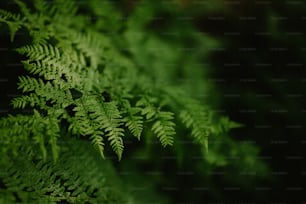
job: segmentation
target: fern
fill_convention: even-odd
[[[62,148],[61,156],[55,165],[51,160],[44,161],[38,160],[33,152],[24,148],[19,149],[24,153],[17,158],[11,161],[4,167],[0,175],[0,180],[5,184],[5,189],[0,189],[0,202],[11,203],[15,203],[19,199],[27,203],[37,202],[42,203],[57,203],[61,202],[76,203],[127,203],[129,198],[128,194],[121,191],[122,187],[117,177],[113,174],[113,170],[109,162],[97,159],[87,143],[73,140],[67,140]],[[10,197],[10,199],[6,199],[2,196]]]
[[[21,18],[20,14],[13,14],[10,12],[3,10],[0,9],[0,23],[2,22],[7,24],[9,28],[10,32],[10,40],[13,41],[16,33],[22,26],[22,21],[25,20]]]
[[[137,114],[141,112],[141,109],[136,107],[131,107],[129,103],[128,104],[127,110],[126,112],[127,116],[126,116],[121,120],[124,122],[126,127],[130,130],[134,137],[135,136],[139,141],[143,130],[143,120],[142,116],[138,115]]]
[[[100,100],[99,104],[97,100],[86,100],[84,105],[88,108],[90,115],[104,131],[106,136],[109,141],[111,146],[117,155],[120,161],[122,155],[123,149],[123,142],[122,138],[124,134],[123,133],[124,129],[120,128],[121,122],[121,116],[119,111],[117,108],[116,103],[112,102],[105,103]]]
[[[173,88],[176,65],[182,56],[172,51],[178,47],[166,44],[155,36],[141,34],[135,38],[132,34],[133,28],[141,32],[149,18],[140,19],[138,24],[134,24],[135,16],[139,15],[139,9],[126,22],[114,20],[120,25],[103,27],[100,19],[95,25],[78,8],[74,1],[55,0],[50,3],[43,0],[37,0],[30,6],[21,1],[15,0],[20,9],[20,15],[4,11],[0,11],[0,22],[8,24],[12,41],[16,32],[21,28],[25,29],[31,37],[31,43],[15,50],[27,58],[21,62],[28,73],[19,77],[18,88],[24,94],[12,100],[13,107],[30,111],[28,115],[11,115],[0,120],[0,152],[7,160],[6,173],[0,175],[4,182],[7,199],[15,201],[18,196],[23,202],[32,202],[36,199],[40,202],[50,202],[95,203],[112,202],[114,192],[101,192],[104,188],[104,178],[98,171],[104,172],[100,164],[93,161],[92,156],[86,154],[89,148],[83,149],[82,145],[71,138],[88,140],[103,158],[109,154],[107,145],[121,161],[128,134],[140,140],[147,140],[151,133],[155,135],[163,147],[175,145],[176,137],[179,133],[177,124],[183,123],[196,143],[208,151],[208,135],[217,134],[237,125],[225,119],[215,120],[215,115],[212,110],[183,91],[180,87]],[[82,156],[82,154],[90,159],[84,159],[83,165],[89,168],[90,173],[79,166],[75,155]],[[92,7],[99,1],[91,0],[88,5],[99,15],[108,20],[106,15]],[[161,54],[145,48],[160,46],[165,51]],[[24,165],[26,173],[35,172],[35,176],[25,176],[20,170]],[[18,151],[27,149],[26,155],[19,155]],[[113,203],[124,203],[125,201],[114,199]],[[71,148],[60,142],[71,142]],[[127,31],[120,31],[120,27],[126,27]],[[149,16],[154,14],[148,8]],[[51,151],[53,164],[49,155]],[[36,152],[37,146],[41,153]],[[11,157],[17,160],[11,162]],[[144,49],[140,43],[144,42]],[[126,51],[124,46],[131,50]]]
[[[181,121],[186,125],[186,127],[192,129],[191,134],[199,143],[203,144],[207,152],[208,148],[208,138],[210,131],[211,123],[209,118],[208,111],[198,104],[188,103],[185,110],[181,111],[180,116]]]
[[[171,121],[174,119],[173,114],[172,112],[161,111],[160,108],[154,106],[154,103],[158,103],[158,99],[153,97],[148,97],[146,96],[139,100],[136,105],[140,107],[142,107],[142,115],[145,115],[147,120],[153,120],[154,122],[151,129],[156,135],[164,147],[168,145],[172,146],[173,142],[173,135],[175,135],[175,130],[174,128],[175,124]]]
[[[13,99],[12,103],[15,108],[24,108],[28,106],[44,111],[48,114],[55,113],[59,125],[63,120],[67,120],[72,134],[87,136],[103,157],[105,139],[106,139],[120,160],[124,147],[123,139],[125,126],[139,140],[145,124],[152,124],[151,129],[163,146],[173,145],[174,140],[173,136],[176,134],[174,121],[180,118],[187,128],[191,128],[191,134],[197,143],[203,144],[207,150],[207,137],[211,133],[214,122],[211,118],[211,112],[197,101],[190,99],[183,93],[178,96],[174,96],[164,91],[162,86],[157,84],[164,79],[161,75],[151,78],[137,73],[137,69],[142,68],[124,56],[105,34],[89,29],[84,33],[84,18],[77,27],[76,21],[66,19],[72,16],[78,9],[73,3],[59,0],[50,5],[43,1],[37,0],[34,5],[38,12],[31,11],[25,3],[17,0],[17,4],[20,8],[22,15],[17,15],[2,11],[1,18],[2,22],[9,23],[17,23],[27,29],[33,38],[33,44],[24,46],[15,50],[28,58],[22,62],[31,76],[20,76],[18,87],[25,95]],[[106,101],[100,94],[106,92],[111,96],[112,100]],[[161,59],[165,64],[176,58],[172,57]],[[173,104],[178,102],[180,111],[175,110]],[[63,27],[58,22],[59,16],[63,17]],[[80,93],[80,98],[73,95],[74,90]],[[135,108],[125,104],[132,104],[137,100]],[[34,22],[37,17],[41,17],[39,22]],[[162,43],[154,39],[155,44]],[[135,82],[127,82],[134,78]],[[36,140],[41,141],[43,137]]]
[[[176,133],[174,128],[175,124],[175,123],[171,121],[174,117],[173,118],[173,113],[169,112],[164,112],[160,111],[157,115],[157,119],[159,119],[153,124],[152,129],[155,134],[156,134],[160,141],[163,146],[172,145],[173,143],[173,136]]]
[[[2,152],[6,153],[11,150],[16,156],[18,150],[23,143],[29,143],[33,142],[34,144],[39,146],[44,160],[47,158],[46,144],[49,144],[51,147],[54,160],[56,161],[58,157],[58,148],[57,139],[59,135],[60,128],[59,127],[58,120],[55,114],[43,117],[38,111],[34,110],[34,114],[27,116],[9,116],[8,118],[0,120],[1,144],[6,146],[2,146]],[[31,146],[31,144],[28,145]]]
[[[17,51],[21,54],[25,54],[29,59],[30,60],[41,60],[46,58],[49,59],[51,58],[60,59],[60,52],[58,48],[54,47],[51,45],[39,44],[35,44],[37,45],[28,45],[21,48],[18,48]],[[38,72],[36,74],[40,72],[38,70]]]
[[[146,97],[142,97],[136,104],[136,106],[141,107],[142,107],[141,115],[145,115],[146,119],[149,120],[157,116],[158,108],[154,106],[154,103],[158,102],[158,99],[154,97],[150,97],[144,96]]]
[[[79,102],[75,108],[73,109],[76,113],[75,114],[75,118],[71,119],[71,123],[69,128],[74,134],[85,135],[83,136],[90,135],[91,135],[90,138],[95,148],[99,151],[100,155],[104,158],[104,148],[103,137],[102,137],[104,133],[103,132],[100,128],[99,124],[92,120],[87,109],[86,108],[83,103]]]

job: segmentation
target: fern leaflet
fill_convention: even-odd
[[[157,136],[161,143],[164,147],[168,145],[170,146],[173,145],[173,135],[175,135],[176,134],[175,129],[175,124],[172,120],[174,119],[173,115],[175,115],[171,112],[167,112],[159,111],[157,115],[157,120],[154,124],[153,123],[152,130]]]

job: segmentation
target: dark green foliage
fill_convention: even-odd
[[[21,155],[7,163],[0,174],[0,178],[7,189],[0,189],[0,203],[14,203],[22,201],[22,203],[128,203],[129,198],[127,193],[123,192],[122,185],[119,181],[109,161],[102,160],[96,156],[95,152],[91,151],[91,148],[87,142],[80,142],[76,140],[61,140],[61,155],[56,164],[49,160],[43,161],[39,159],[35,153],[27,148],[23,148],[19,149]]]
[[[46,5],[41,1],[37,1],[36,5],[37,11],[32,14],[24,3],[16,1],[20,7],[24,17],[22,21],[14,15],[3,11],[2,22],[9,23],[17,23],[28,30],[33,39],[33,44],[16,49],[19,53],[28,57],[23,62],[25,68],[32,76],[20,76],[18,87],[25,94],[14,99],[12,103],[15,108],[23,108],[30,106],[39,110],[36,114],[48,115],[52,121],[60,121],[64,119],[70,123],[69,128],[75,135],[87,136],[102,156],[106,139],[120,160],[124,149],[123,140],[124,130],[121,125],[126,126],[136,138],[140,139],[144,123],[153,123],[151,128],[163,146],[172,145],[175,132],[175,125],[173,121],[176,116],[171,110],[171,105],[175,101],[169,101],[163,106],[164,99],[170,99],[165,92],[160,96],[161,87],[159,83],[160,77],[154,78],[135,72],[142,67],[137,65],[131,59],[125,58],[118,48],[111,43],[112,39],[101,33],[95,31],[85,25],[79,24],[76,28],[73,20],[76,8],[69,3],[67,7],[71,12],[64,11],[61,6],[68,4],[61,1],[55,1],[54,4]],[[179,118],[191,129],[193,137],[201,144],[207,145],[208,130],[210,125],[206,115],[210,110],[199,104],[183,102],[179,105],[183,108]],[[46,153],[43,147],[45,142],[41,139],[35,139],[36,142],[41,144],[41,148],[45,159]],[[56,20],[59,15],[63,15],[63,19],[72,18],[59,24]],[[111,97],[112,101],[106,101],[101,92],[107,92]],[[72,89],[81,93],[79,98],[73,96]],[[73,105],[73,115],[69,114],[66,108]],[[38,22],[33,23],[39,13],[40,18]],[[182,99],[187,100],[189,96],[182,94]],[[153,66],[153,73],[161,69]],[[59,137],[59,131],[51,137]],[[138,101],[135,107],[130,105]],[[56,145],[53,138],[51,144]],[[82,16],[77,16],[77,19],[82,19]],[[147,80],[146,84],[141,79]],[[199,115],[193,115],[196,111]],[[17,137],[13,133],[11,137]],[[168,61],[173,59],[164,58]],[[81,22],[86,21],[85,17]],[[18,116],[14,119],[18,121]]]
[[[204,162],[201,168],[212,169],[216,166],[222,166],[229,163],[224,162],[227,152],[217,145],[212,145],[212,150],[208,150],[210,136],[223,136],[229,129],[240,126],[224,117],[219,117],[207,103],[211,103],[198,96],[211,89],[211,84],[203,79],[207,77],[201,68],[200,59],[205,53],[200,46],[206,46],[205,37],[198,35],[190,25],[185,22],[182,26],[185,30],[176,24],[168,30],[180,33],[169,41],[155,33],[148,32],[150,21],[158,12],[159,7],[153,3],[141,4],[132,11],[126,21],[122,21],[123,16],[116,6],[107,1],[90,0],[87,5],[77,5],[76,1],[59,0],[49,1],[37,0],[30,4],[15,0],[20,9],[17,14],[0,10],[0,22],[9,27],[12,42],[18,29],[24,29],[30,37],[30,43],[16,49],[18,53],[26,58],[22,63],[28,74],[19,76],[18,89],[24,94],[11,100],[15,109],[29,109],[29,114],[10,115],[0,119],[0,152],[2,157],[1,164],[4,170],[0,176],[4,188],[0,190],[2,202],[23,202],[54,203],[58,202],[81,203],[137,203],[138,198],[133,199],[125,193],[125,186],[117,183],[116,171],[108,166],[110,162],[101,159],[98,155],[108,159],[114,152],[119,160],[123,160],[126,152],[128,157],[139,152],[160,163],[162,158],[156,158],[158,154],[152,153],[152,134],[157,139],[162,147],[174,146],[174,154],[188,155],[190,150],[176,143],[180,140],[192,140],[198,150],[203,153]],[[200,49],[194,49],[192,56],[186,57],[182,48],[191,41],[193,45],[199,44]],[[140,140],[140,148],[132,149],[126,148],[133,138]],[[235,148],[231,139],[226,139],[231,149]],[[96,16],[97,20],[88,19],[88,14]],[[87,145],[87,141],[91,141],[92,149]],[[138,202],[151,201],[143,198]],[[254,149],[252,157],[258,153]],[[239,149],[233,155],[239,154]]]
[[[4,155],[8,154],[12,151],[16,156],[18,153],[18,149],[26,143],[30,147],[38,145],[42,153],[43,158],[46,159],[47,155],[46,144],[51,147],[52,153],[54,160],[57,160],[58,156],[58,147],[57,140],[59,136],[60,132],[59,122],[54,115],[43,116],[36,110],[34,110],[34,114],[30,116],[19,115],[15,116],[10,116],[6,118],[2,118],[0,121],[1,129],[0,128],[1,138],[1,151]]]

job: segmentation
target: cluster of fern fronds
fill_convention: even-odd
[[[15,109],[30,109],[30,114],[10,115],[0,119],[0,141],[1,165],[6,166],[6,171],[0,175],[8,193],[0,199],[31,201],[39,196],[44,201],[55,202],[64,200],[68,202],[100,202],[104,199],[111,203],[107,193],[99,192],[105,188],[103,178],[98,177],[93,180],[89,172],[85,175],[77,174],[85,170],[75,164],[73,151],[79,152],[77,148],[66,152],[62,137],[78,138],[79,141],[89,140],[102,157],[108,146],[112,149],[120,161],[123,155],[125,138],[132,136],[140,140],[147,135],[143,132],[152,132],[164,147],[173,145],[176,140],[176,124],[183,124],[191,137],[202,149],[208,150],[208,136],[218,134],[237,125],[225,119],[218,120],[211,109],[188,93],[188,81],[179,83],[175,80],[179,66],[184,71],[189,67],[180,66],[179,61],[183,54],[173,51],[175,43],[166,45],[158,38],[145,33],[143,29],[153,15],[150,10],[138,9],[126,19],[109,1],[92,0],[85,4],[64,0],[45,1],[37,0],[30,4],[15,0],[13,5],[19,8],[18,12],[0,10],[0,20],[1,26],[7,25],[13,42],[18,32],[23,30],[31,42],[15,50],[26,58],[22,62],[28,74],[19,77],[18,87],[24,95],[13,99],[12,104]],[[97,172],[100,164],[86,161],[83,165],[90,170]],[[88,13],[95,15],[96,20],[88,17]],[[186,61],[191,60],[196,61],[196,58],[186,57]],[[24,172],[36,174],[24,176]],[[79,147],[79,142],[70,143]],[[53,164],[48,156],[52,154]],[[72,165],[65,166],[65,162]]]
[[[16,49],[21,54],[28,58],[22,62],[29,74],[25,76],[19,76],[18,88],[25,94],[14,99],[12,103],[15,108],[21,108],[32,107],[33,115],[25,115],[10,116],[1,120],[1,125],[4,137],[1,139],[8,145],[1,151],[15,151],[21,143],[31,141],[40,146],[44,158],[47,158],[46,146],[50,146],[55,160],[58,156],[58,146],[57,141],[60,136],[60,125],[62,121],[68,122],[68,129],[71,134],[89,138],[94,146],[104,158],[104,144],[107,140],[120,160],[124,149],[123,140],[128,131],[137,138],[141,138],[143,127],[145,126],[153,131],[163,146],[173,145],[175,133],[175,120],[180,120],[189,128],[194,139],[201,144],[207,146],[207,138],[214,130],[215,125],[212,120],[210,110],[171,84],[165,87],[159,80],[142,71],[142,65],[138,65],[132,57],[127,57],[120,49],[120,45],[116,46],[116,37],[119,37],[119,33],[115,33],[110,36],[106,33],[100,32],[83,16],[77,14],[77,9],[72,1],[56,1],[52,2],[36,1],[34,5],[36,10],[30,10],[27,5],[17,0],[16,4],[20,7],[21,14],[15,14],[1,10],[1,21],[9,25],[12,41],[19,28],[25,28],[33,39],[33,43]],[[148,64],[146,69],[151,69],[153,76],[156,71],[153,65]]]
[[[24,153],[7,162],[1,170],[0,176],[6,188],[0,190],[0,203],[91,203],[129,203],[133,199],[123,187],[110,162],[100,160],[95,156],[96,152],[86,142],[69,139],[61,140],[61,156],[56,163],[49,159],[45,161],[38,157],[36,152],[29,148],[24,147],[19,150]]]

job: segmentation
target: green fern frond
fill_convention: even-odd
[[[61,55],[59,49],[56,47],[49,44],[36,44],[32,45],[27,45],[20,48],[16,49],[16,51],[29,57],[29,60],[37,60],[35,61],[41,60],[46,58],[48,59],[53,58],[60,59]]]
[[[168,146],[169,144],[169,146],[173,145],[173,140],[174,142],[173,135],[175,135],[176,134],[175,129],[175,124],[172,120],[174,119],[173,115],[175,115],[171,112],[169,112],[159,111],[157,115],[157,119],[155,123],[153,124],[152,129],[152,130],[156,135],[160,141],[163,147]]]
[[[36,79],[28,76],[23,76],[19,77],[20,82],[18,84],[18,88],[23,90],[23,92],[30,92],[35,91],[36,94],[41,97],[45,99],[46,103],[49,101],[54,104],[58,104],[60,107],[64,108],[72,103],[72,98],[71,94],[67,88],[69,88],[70,87],[65,87],[65,89],[59,84],[58,83],[44,82],[40,79]],[[25,100],[23,103],[25,104]],[[31,101],[32,103],[35,101]]]
[[[67,43],[67,39],[69,39],[69,41],[74,48],[76,50],[83,54],[88,60],[89,62],[87,66],[92,68],[96,70],[101,61],[101,53],[104,51],[105,45],[101,44],[104,42],[105,44],[105,39],[98,35],[93,32],[88,33],[84,34],[75,32],[66,32],[68,33],[63,36],[63,43],[65,44]],[[101,43],[101,38],[102,38],[102,42]]]
[[[94,147],[100,154],[102,158],[105,158],[104,153],[104,147],[103,136],[101,131],[95,131],[90,137],[91,142]]]
[[[195,141],[195,142],[200,144],[204,147],[205,151],[208,151],[208,138],[212,133],[212,127],[216,124],[212,119],[212,111],[207,107],[203,105],[198,101],[187,96],[181,89],[175,88],[170,87],[165,90],[167,96],[165,100],[169,105],[169,101],[175,101],[175,109],[179,109],[178,114],[181,121],[186,127],[191,130],[191,135]]]
[[[90,135],[97,131],[96,126],[90,117],[88,111],[83,104],[84,103],[78,102],[77,101],[73,110],[75,113],[74,117],[70,119],[70,123],[69,130],[72,131],[73,134],[81,135],[85,136]]]
[[[92,71],[85,69],[86,64],[83,54],[77,54],[77,52],[69,49],[64,53],[59,49],[55,46],[49,45],[44,45],[36,44],[38,45],[27,46],[17,49],[19,53],[27,55],[30,59],[23,61],[25,68],[31,73],[38,76],[42,77],[46,80],[52,80],[62,89],[79,88],[83,88],[89,84],[84,79],[90,78],[91,82],[92,80],[88,74]]]
[[[0,201],[3,196],[10,197],[11,202],[6,198],[6,203],[16,203],[18,198],[23,203],[66,203],[127,203],[129,198],[128,194],[123,192],[122,186],[114,172],[114,170],[108,162],[99,160],[91,150],[86,142],[78,142],[74,140],[63,141],[63,149],[57,163],[54,163],[50,160],[43,161],[36,158],[32,151],[27,150],[23,147],[21,150],[23,154],[3,166],[3,170],[0,175],[0,179],[6,186],[0,189]]]
[[[157,98],[151,97],[142,97],[138,102],[137,100],[136,106],[141,107],[142,109],[141,114],[144,115],[145,115],[147,120],[154,118],[158,112],[157,106],[156,108],[153,104],[157,102]]]
[[[180,118],[182,121],[186,126],[186,127],[191,129],[191,135],[196,141],[197,142],[203,145],[207,153],[208,150],[208,139],[210,127],[210,124],[208,123],[207,116],[205,111],[199,112],[190,112],[185,110],[180,113]]]
[[[210,128],[212,124],[211,117],[211,112],[205,107],[197,102],[193,100],[189,100],[186,104],[185,109],[180,113],[180,117],[182,121],[186,126],[186,127],[191,129],[191,134],[195,139],[196,141],[204,146],[206,153],[208,150],[208,138],[211,133]]]
[[[9,116],[5,118],[1,118],[0,123],[0,144],[2,144],[2,146],[1,150],[3,154],[4,155],[5,155],[9,152],[13,152],[14,155],[17,155],[18,150],[22,143],[27,141],[29,139],[33,121],[33,117],[29,116],[15,116],[9,115]]]
[[[7,118],[0,120],[1,144],[7,144],[3,147],[5,152],[11,151],[15,154],[17,154],[18,149],[22,146],[24,142],[32,141],[34,145],[38,145],[42,153],[43,158],[46,159],[47,157],[47,150],[46,146],[47,144],[51,146],[53,158],[57,161],[58,155],[58,150],[57,139],[59,135],[60,130],[59,126],[59,122],[55,115],[42,116],[38,111],[34,110],[34,114],[26,116],[19,115],[15,116],[10,116]]]
[[[25,67],[31,74],[38,75],[44,77],[44,79],[49,80],[57,80],[61,79],[63,75],[67,73],[69,69],[69,66],[65,67],[64,61],[60,51],[57,47],[50,45],[44,45],[38,44],[34,45],[30,45],[15,49],[21,54],[25,55],[30,59],[23,61],[23,63]]]
[[[32,77],[26,76],[20,76],[19,79],[18,89],[20,89],[24,92],[30,92],[36,90],[38,88],[40,88],[45,86],[45,84],[41,79],[37,79]]]
[[[121,127],[121,116],[119,110],[114,102],[108,102],[106,103],[99,99],[95,96],[84,96],[76,101],[76,105],[77,105],[74,109],[76,119],[72,119],[72,123],[70,128],[73,132],[78,133],[82,135],[90,135],[93,145],[98,149],[100,153],[103,153],[104,145],[102,135],[106,136],[112,148],[117,155],[120,161],[122,155],[123,149],[123,142],[122,138],[124,135],[124,131]],[[103,157],[103,154],[100,155]]]
[[[45,123],[46,128],[45,129],[45,134],[49,136],[48,141],[49,146],[50,144],[53,159],[54,163],[56,163],[59,157],[59,152],[60,148],[58,145],[58,140],[60,136],[60,130],[59,121],[55,114],[54,116],[50,115],[50,116],[46,118]],[[55,111],[54,113],[56,113]]]
[[[76,103],[76,107],[72,110],[75,112],[75,117],[70,119],[70,123],[69,130],[73,132],[74,134],[86,136],[90,135],[90,139],[94,147],[100,154],[103,159],[104,157],[104,148],[103,137],[104,133],[99,126],[91,117],[89,114],[89,112],[81,101],[80,101]]]
[[[29,95],[25,95],[17,97],[12,100],[12,104],[14,108],[22,108],[22,109],[29,105],[32,107],[38,106],[44,110],[48,109],[47,108],[46,102],[43,98],[39,97],[36,93],[30,93]]]
[[[21,15],[19,14],[14,14],[8,11],[0,9],[0,21],[4,22],[11,19],[12,20],[14,20],[16,22],[21,21]]]
[[[158,99],[154,97],[150,97],[146,96],[140,99],[135,105],[142,108],[141,113],[141,114],[146,116],[146,120],[150,121],[151,120],[155,121],[151,129],[156,135],[160,141],[162,145],[163,146],[172,145],[173,143],[173,135],[175,135],[176,134],[175,129],[175,124],[172,120],[174,119],[174,114],[171,112],[162,111],[158,110],[162,107],[155,107],[154,103],[158,103]],[[161,106],[162,104],[163,103],[158,104]]]
[[[10,32],[10,41],[13,42],[15,35],[17,32],[22,26],[23,20],[20,15],[21,14],[14,14],[10,12],[0,9],[0,23],[2,22],[7,24],[9,28]]]
[[[121,116],[119,111],[115,103],[113,102],[109,102],[107,103],[101,103],[99,107],[98,105],[98,110],[94,112],[91,114],[97,121],[104,130],[110,144],[114,151],[117,155],[119,159],[120,161],[122,156],[123,150],[123,142],[122,138],[124,135],[124,130],[120,127],[121,125]]]
[[[142,110],[139,108],[129,108],[128,111],[127,116],[122,119],[124,120],[122,120],[127,128],[128,128],[133,135],[134,136],[139,140],[143,129],[143,119],[141,116],[137,115]]]

